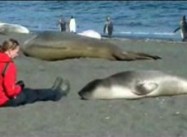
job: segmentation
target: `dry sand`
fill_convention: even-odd
[[[138,100],[127,100],[123,99],[119,100],[104,100],[86,101],[80,100],[77,92],[88,82],[97,78],[102,78],[118,72],[129,70],[159,70],[181,76],[187,77],[187,71],[186,67],[187,57],[187,43],[177,42],[167,42],[135,40],[107,40],[114,43],[124,50],[144,52],[161,56],[161,60],[134,61],[130,62],[110,61],[102,59],[92,59],[88,58],[72,59],[52,62],[44,61],[22,55],[15,60],[18,67],[18,79],[24,80],[28,87],[39,88],[43,88],[50,87],[55,79],[55,77],[59,75],[71,82],[71,90],[67,97],[63,98],[58,102],[54,102],[50,101],[46,102],[39,102],[14,108],[10,107],[6,108],[1,108],[0,115],[0,137],[187,137],[187,111],[186,107],[187,101],[187,95],[184,95],[168,97],[146,98]],[[24,35],[18,38],[22,43],[27,36]],[[0,36],[0,42],[5,39],[9,36]]]

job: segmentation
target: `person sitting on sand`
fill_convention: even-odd
[[[52,101],[56,101],[60,100],[63,96],[66,96],[69,90],[69,82],[68,80],[64,80],[60,77],[57,77],[52,87],[51,88],[41,89],[35,89],[25,88],[25,85],[23,81],[20,81],[16,82],[17,76],[16,64],[14,63],[13,59],[17,57],[20,49],[19,43],[17,40],[13,39],[9,39],[9,40],[4,41],[0,47],[0,71],[1,75],[0,76],[0,107],[5,106],[17,106],[35,102],[38,101],[46,101],[50,100]]]

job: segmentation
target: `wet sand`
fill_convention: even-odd
[[[117,100],[100,100],[84,101],[80,99],[77,93],[82,87],[90,81],[97,78],[102,78],[118,72],[130,70],[159,70],[187,78],[187,71],[186,67],[187,57],[187,43],[183,42],[155,41],[133,40],[128,40],[106,39],[108,41],[116,44],[125,51],[133,51],[144,52],[162,57],[162,60],[147,60],[127,62],[125,61],[111,61],[103,59],[94,59],[88,58],[70,59],[52,62],[40,60],[22,55],[15,60],[18,68],[18,79],[25,81],[27,87],[38,88],[45,88],[50,87],[57,76],[61,76],[70,81],[71,89],[67,97],[63,98],[57,102],[48,101],[46,102],[39,102],[32,104],[28,104],[24,106],[15,107],[1,108],[0,115],[0,136],[3,137],[186,137],[187,135],[187,111],[186,107],[187,101],[187,95],[173,96],[167,97],[147,98],[136,100],[127,100],[123,99]],[[9,37],[16,37],[21,43],[26,39],[27,35],[19,36],[6,36],[0,35],[0,42]]]

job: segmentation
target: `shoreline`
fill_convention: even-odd
[[[123,42],[128,41],[136,41],[149,42],[153,42],[168,43],[173,43],[185,45],[186,42],[184,42],[180,40],[159,39],[153,38],[154,39],[150,38],[146,38],[130,37],[116,37],[114,36],[110,38],[105,35],[100,35],[102,36],[101,39],[102,40],[111,41],[115,40],[113,41],[125,41]],[[21,41],[21,43],[22,43],[28,39],[29,39],[34,36],[41,32],[46,32],[44,31],[34,31],[32,32],[28,33],[30,34],[23,34],[19,33],[21,34],[16,33],[8,34],[0,34],[0,42],[1,42],[7,38],[15,38]],[[59,31],[46,31],[49,32],[55,32],[60,33]]]
[[[158,35],[136,35],[120,34],[114,34],[113,33],[112,38],[110,38],[105,34],[100,33],[100,34],[103,40],[104,39],[112,39],[127,40],[136,40],[151,41],[161,41],[176,42],[182,42],[181,38],[180,37],[180,36],[175,37]],[[34,30],[36,31],[31,31],[31,35],[32,33],[35,34],[46,31],[56,32],[60,32],[61,31],[49,30]],[[79,33],[81,32],[76,32]]]
[[[162,38],[161,36],[157,37],[159,36],[155,37],[153,36],[145,36],[131,35],[114,35],[113,34],[112,39],[116,39],[129,40],[137,40],[152,41],[162,41],[177,42],[181,42],[183,41],[179,38],[169,37],[171,38],[167,37],[163,38],[165,37]],[[101,35],[103,39],[104,38],[109,38],[109,37],[105,35]]]

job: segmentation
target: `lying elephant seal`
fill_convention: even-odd
[[[143,53],[127,52],[123,52],[115,45],[107,42],[103,40],[100,40],[86,37],[74,34],[65,32],[42,32],[30,39],[24,42],[22,50],[25,55],[49,61],[60,60],[71,58],[87,57],[94,58],[102,58],[110,60],[122,60],[129,61],[133,60],[152,59],[160,59],[160,57]]]
[[[165,96],[169,96],[182,94],[186,94],[187,92],[187,79],[185,79],[158,71],[127,71],[119,73],[118,73],[103,79],[99,79],[92,81],[89,83],[84,87],[78,93],[82,99],[88,100],[91,99],[118,99],[122,98],[129,99],[138,99],[148,97]]]
[[[4,23],[0,22],[0,34],[4,34],[15,33],[27,33],[28,34],[30,32],[27,28],[23,26],[18,24],[14,24]]]

